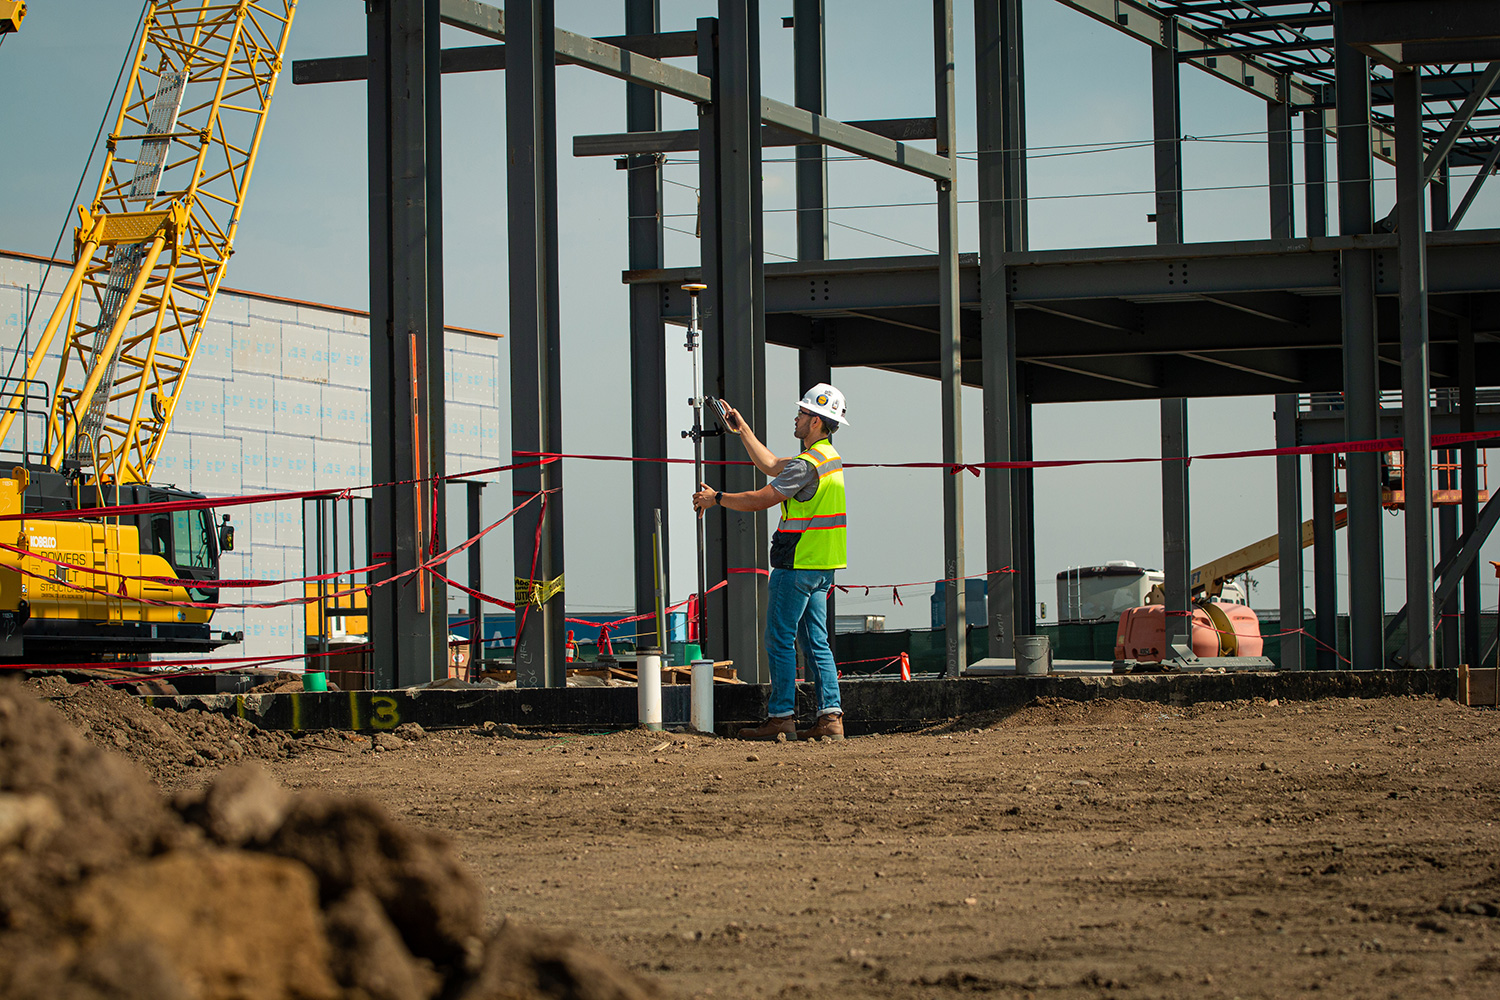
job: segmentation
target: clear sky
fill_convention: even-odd
[[[1025,15],[1033,248],[1154,243],[1149,194],[1152,185],[1148,47],[1051,0],[1027,0]],[[360,308],[368,304],[364,88],[359,83],[293,87],[289,66],[281,78],[226,282],[231,287]],[[71,214],[72,196],[142,5],[140,0],[32,0],[23,30],[0,45],[0,155],[7,192],[0,218],[0,249],[47,254]],[[557,73],[566,450],[627,454],[629,402],[624,176],[608,158],[574,159],[572,135],[624,131],[624,84],[573,66]],[[507,328],[503,73],[448,75],[443,82],[446,314],[452,324],[503,332]],[[1187,66],[1182,72],[1186,231],[1189,241],[1265,238],[1268,234],[1263,103]],[[1054,574],[1067,567],[1121,559],[1161,565],[1159,471],[1150,465],[1042,471],[1037,478],[1037,593],[1055,616]],[[829,114],[843,120],[932,114],[930,4],[912,0],[827,0]],[[851,562],[839,582],[879,584],[932,580],[942,574],[940,471],[850,472]],[[571,463],[567,471],[567,573],[572,610],[617,609],[631,605],[630,476],[625,465]],[[932,184],[883,166],[839,157],[829,169],[833,206],[917,203],[901,208],[842,208],[833,214],[832,257],[907,254],[936,247]],[[837,368],[834,380],[849,397],[851,426],[837,440],[849,461],[920,461],[940,458],[937,383],[872,371]],[[1263,459],[1194,463],[1191,545],[1196,564],[1275,532],[1273,462]],[[1036,410],[1035,447],[1040,458],[1139,456],[1159,452],[1157,405],[1151,403],[1043,405]],[[1196,453],[1273,445],[1271,399],[1261,397],[1192,401],[1190,447]],[[358,0],[303,0],[296,16],[289,59],[356,54],[364,48],[364,5]],[[679,153],[667,166],[667,265],[693,264],[696,163]],[[764,172],[768,261],[794,256],[793,177],[786,150],[772,150]],[[763,86],[769,96],[792,101],[791,32],[780,26],[792,0],[762,0]],[[774,450],[795,451],[787,415],[799,393],[795,352],[771,347],[767,365],[772,426],[760,429]],[[960,151],[974,151],[972,4],[956,2]],[[840,613],[887,614],[890,627],[926,624],[928,586],[903,590],[904,609],[884,593],[840,598]],[[624,32],[620,0],[562,0],[558,26],[593,36]],[[689,469],[676,471],[682,508],[673,512],[673,597],[684,597],[693,583]],[[966,476],[968,571],[984,570],[983,492],[979,481]],[[716,9],[710,0],[662,0],[663,30],[685,30]],[[1387,606],[1403,603],[1400,521],[1387,518]],[[688,358],[673,350],[668,412],[688,427]],[[965,454],[982,457],[981,399],[977,390],[964,391]],[[960,178],[962,251],[976,251],[971,159]],[[1490,184],[1465,221],[1465,229],[1500,225],[1500,187]],[[1253,605],[1277,605],[1275,565],[1258,572]],[[666,98],[666,127],[692,127],[692,107]],[[1392,203],[1390,171],[1381,166],[1377,207]],[[444,28],[447,45],[484,44],[486,40]],[[509,541],[501,539],[494,557],[509,571]],[[510,439],[503,387],[501,441]],[[1495,606],[1494,582],[1487,579],[1485,604]]]

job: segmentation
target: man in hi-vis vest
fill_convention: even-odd
[[[761,443],[737,411],[727,408],[727,422],[731,432],[739,435],[753,464],[773,480],[760,490],[736,493],[717,492],[702,483],[692,500],[700,514],[714,505],[747,513],[782,506],[782,519],[773,537],[765,643],[770,668],[771,688],[767,719],[762,725],[740,730],[739,738],[758,740],[845,738],[837,673],[831,649],[827,616],[827,595],[833,584],[834,571],[847,565],[845,490],[841,459],[830,442],[836,430],[847,423],[844,395],[831,385],[822,382],[809,390],[799,403],[793,431],[804,448],[796,457],[778,458]],[[812,728],[798,732],[794,724],[796,671],[795,641],[800,641],[816,687],[818,715]]]

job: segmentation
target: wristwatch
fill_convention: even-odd
[[[717,491],[715,495],[715,502],[716,506],[722,506],[723,491]]]

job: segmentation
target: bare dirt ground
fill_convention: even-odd
[[[1500,714],[1430,699],[1167,706],[1125,701],[1036,704],[1008,715],[964,718],[919,734],[855,737],[838,744],[752,744],[681,734],[544,735],[507,730],[247,739],[194,717],[188,749],[166,752],[134,730],[124,746],[96,722],[94,739],[140,759],[169,792],[203,786],[239,747],[291,790],[351,793],[378,802],[406,824],[451,838],[480,885],[487,922],[571,930],[675,996],[943,997],[972,991],[1019,997],[1493,997],[1500,994]]]
[[[360,738],[266,764],[284,784],[368,795],[407,821],[450,835],[482,884],[490,917],[579,931],[603,950],[683,996],[933,997],[968,992],[1044,997],[1500,996],[1500,714],[1430,699],[1299,703],[1245,703],[1176,709],[1134,702],[1038,704],[1004,717],[967,718],[922,734],[858,737],[839,744],[750,745],[719,739],[638,732],[511,739],[468,732],[439,733],[377,751]]]

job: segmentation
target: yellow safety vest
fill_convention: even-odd
[[[828,439],[822,439],[798,456],[812,463],[819,475],[817,491],[809,501],[800,502],[788,497],[782,504],[782,518],[772,541],[770,566],[783,569],[841,569],[847,566],[845,487],[841,459]]]

